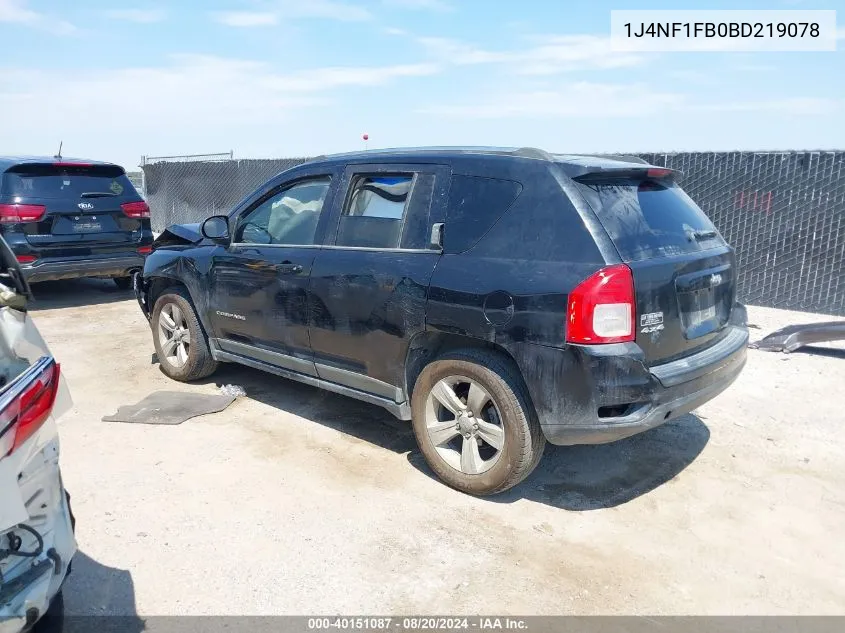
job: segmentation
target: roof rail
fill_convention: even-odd
[[[545,151],[537,148],[529,147],[523,147],[516,150],[515,154],[519,156],[549,161],[554,161],[552,155]]]

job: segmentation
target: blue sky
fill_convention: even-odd
[[[526,0],[519,2],[467,0],[128,0],[0,0],[0,153],[53,153],[62,139],[66,154],[116,161],[132,169],[142,156],[234,151],[237,158],[312,155],[363,148],[362,133],[370,134],[370,147],[417,145],[479,145],[536,146],[556,152],[808,149],[845,149],[845,1],[773,0],[766,2],[691,2],[683,8],[766,9],[839,9],[839,51],[822,53],[612,53],[608,40],[611,9],[674,9],[678,2]]]

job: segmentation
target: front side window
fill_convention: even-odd
[[[239,224],[235,237],[235,242],[243,243],[273,245],[311,245],[315,244],[317,226],[331,182],[329,177],[301,181],[272,195],[246,214]]]

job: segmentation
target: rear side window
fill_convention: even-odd
[[[514,202],[522,191],[522,185],[515,181],[485,177],[454,175],[451,182],[446,227],[444,233],[444,251],[451,253],[460,253],[474,246],[478,241],[499,219],[502,215]]]
[[[395,173],[378,175],[362,174],[353,178],[349,197],[341,215],[336,242],[337,246],[389,249],[422,249],[426,248],[425,237],[434,185],[434,174],[422,173]]]
[[[3,174],[2,190],[4,195],[15,197],[45,199],[76,199],[88,197],[113,197],[136,200],[140,197],[129,179],[121,168],[112,166],[66,166],[44,165],[21,165]]]
[[[578,188],[595,212],[623,259],[627,261],[638,261],[651,258],[671,256],[701,251],[726,244],[710,220],[680,187],[673,183],[661,183],[649,180],[637,181],[623,181],[605,184],[594,184],[576,183]]]

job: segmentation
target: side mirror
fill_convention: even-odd
[[[228,244],[230,240],[228,216],[213,216],[208,218],[202,223],[201,230],[203,236],[218,243]]]

